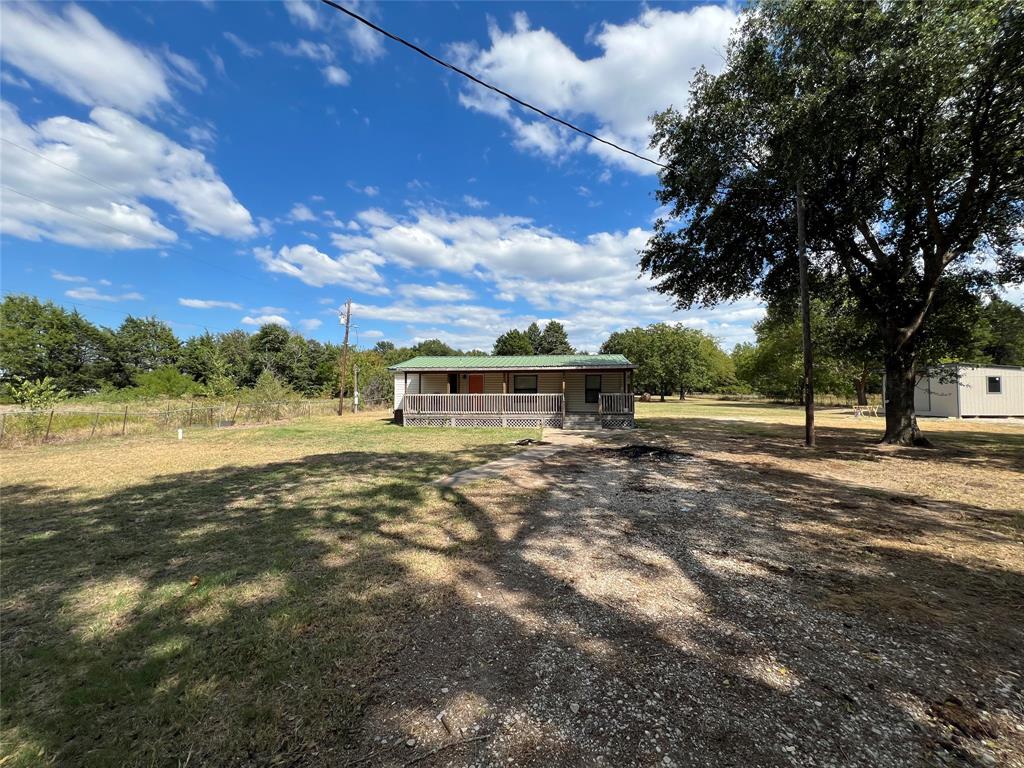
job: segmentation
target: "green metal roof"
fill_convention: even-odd
[[[450,371],[497,369],[568,369],[591,368],[631,368],[635,367],[625,356],[615,354],[605,355],[541,355],[519,356],[419,356],[395,365],[390,366],[390,370],[409,371],[439,370]]]

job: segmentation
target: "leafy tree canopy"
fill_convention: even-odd
[[[687,114],[671,109],[655,116],[653,142],[668,162],[657,197],[668,209],[641,255],[641,265],[680,306],[714,303],[755,293],[773,303],[791,293],[797,277],[793,192],[799,182],[806,194],[807,240],[815,275],[847,285],[862,312],[876,321],[889,381],[886,441],[908,443],[921,441],[913,411],[913,390],[920,351],[932,318],[950,294],[942,289],[947,277],[976,294],[999,282],[1024,279],[1024,158],[1019,139],[1024,130],[1024,5],[997,0],[822,3],[817,0],[765,0],[749,7],[729,48],[725,69],[717,76],[701,69],[693,79]]]

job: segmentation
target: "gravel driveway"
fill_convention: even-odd
[[[559,454],[496,479],[449,491],[473,521],[478,535],[461,549],[446,580],[433,586],[415,620],[401,625],[402,648],[378,677],[350,765],[699,766],[1024,766],[1024,546],[1020,530],[982,508],[936,502],[787,468],[785,462],[756,461],[726,436],[690,441],[654,437],[664,451],[586,447]]]

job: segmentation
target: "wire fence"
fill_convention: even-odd
[[[295,400],[275,402],[191,402],[188,406],[159,409],[127,405],[93,410],[57,408],[40,410],[10,410],[0,413],[0,448],[11,448],[48,443],[65,443],[104,438],[174,433],[179,429],[205,429],[251,425],[337,414],[338,400]],[[370,401],[360,398],[360,411],[391,409],[391,400]],[[351,401],[345,403],[346,414],[351,411]]]

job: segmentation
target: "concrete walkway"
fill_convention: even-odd
[[[544,429],[541,440],[544,444],[531,447],[517,454],[461,471],[434,481],[430,485],[445,488],[454,488],[485,479],[502,475],[512,468],[540,461],[556,453],[581,446],[596,445],[600,439],[595,431],[576,431],[556,429]]]

